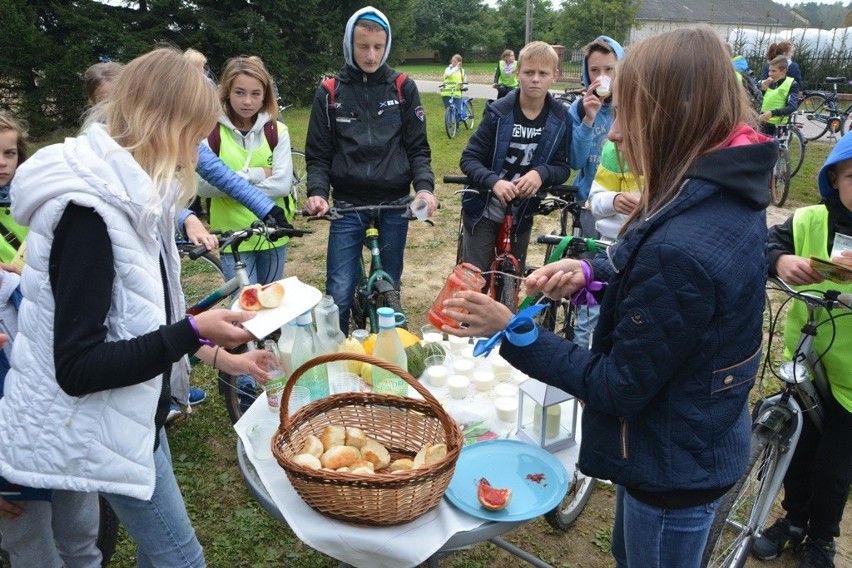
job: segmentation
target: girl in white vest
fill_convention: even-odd
[[[180,264],[173,237],[175,212],[194,196],[198,142],[214,127],[220,107],[206,80],[174,49],[158,49],[130,62],[115,85],[111,101],[93,115],[81,136],[40,150],[19,168],[12,185],[12,212],[18,223],[29,226],[27,264],[22,273],[18,332],[0,409],[0,475],[25,486],[102,492],[138,546],[137,565],[148,567],[204,567],[203,552],[192,528],[172,470],[164,423],[170,399],[169,379],[174,364],[193,352],[203,360],[268,379],[259,366],[263,357],[232,358],[211,345],[234,347],[252,338],[239,324],[252,316],[220,309],[186,319],[179,279]]]

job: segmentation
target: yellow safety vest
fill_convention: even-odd
[[[228,127],[220,124],[221,145],[219,151],[219,158],[234,171],[238,171],[243,168],[251,153],[248,167],[272,167],[272,150],[264,136],[262,145],[253,151],[249,151],[236,142]],[[255,214],[231,197],[215,197],[210,200],[210,221],[211,229],[225,231],[249,227],[257,218]],[[239,247],[240,252],[263,250],[280,247],[286,245],[289,239],[283,238],[271,243],[267,239],[257,236],[245,241]],[[293,209],[292,196],[284,198],[275,198],[273,201],[292,216]],[[282,123],[278,123],[279,134],[285,127]]]
[[[770,111],[783,108],[787,106],[787,101],[793,81],[792,77],[786,77],[777,88],[773,89],[769,88],[765,91],[761,109],[764,112]],[[789,116],[774,116],[766,121],[771,124],[786,124],[789,120]]]
[[[498,63],[499,76],[498,79],[498,84],[511,88],[517,88],[519,85],[516,74],[517,70],[517,61],[513,62],[511,72],[507,74],[505,71],[504,63],[501,59]]]
[[[464,79],[463,70],[459,69],[444,78],[443,86],[440,91],[440,96],[452,97],[460,97],[462,92],[461,90]]]
[[[0,261],[7,264],[11,263],[28,233],[28,228],[20,225],[15,221],[11,214],[9,207],[0,207]]]
[[[834,325],[829,324],[821,325],[814,342],[814,348],[818,354],[822,355],[822,362],[828,375],[830,387],[834,397],[847,411],[852,412],[852,316],[845,316],[834,319]],[[829,260],[828,241],[828,211],[823,204],[796,209],[793,218],[793,230],[795,254],[805,258],[812,256]],[[807,309],[802,301],[793,301],[789,309],[784,330],[785,347],[784,354],[786,359],[791,359],[800,338],[802,328],[807,320]],[[840,284],[826,280],[822,283],[793,287],[799,290],[838,290],[843,293],[852,293],[852,284]],[[815,316],[818,322],[828,320],[827,314],[820,309]]]

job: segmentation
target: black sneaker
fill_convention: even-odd
[[[828,541],[808,538],[803,544],[804,556],[799,568],[834,568],[835,546],[834,540]]]
[[[791,550],[797,547],[804,539],[804,531],[797,533],[793,533],[789,530],[791,525],[789,520],[785,518],[781,518],[776,520],[774,524],[763,531],[760,535],[754,542],[752,548],[752,555],[761,560],[771,560],[776,558],[782,554],[785,550]]]

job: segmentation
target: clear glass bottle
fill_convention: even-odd
[[[340,329],[339,309],[330,295],[323,295],[320,301],[314,309],[317,333],[321,346],[323,354],[336,353],[341,351],[346,337]],[[347,370],[345,362],[327,363],[327,375],[331,377]]]
[[[406,371],[407,368],[407,357],[396,329],[397,324],[394,312],[391,308],[384,307],[377,310],[380,330],[378,334],[373,352],[373,356],[391,363]],[[407,396],[408,392],[408,384],[404,379],[395,374],[375,366],[372,371],[373,392],[380,393]]]
[[[281,333],[278,342],[278,348],[283,368],[288,378],[292,373],[294,369],[292,359],[293,345],[298,327],[295,319],[289,322],[281,328]]]
[[[264,386],[267,396],[267,402],[269,410],[278,413],[280,406],[280,398],[287,381],[289,375],[284,371],[277,343],[273,340],[265,340],[262,348],[267,352],[273,355],[275,360],[272,366],[266,369],[270,373],[271,378]]]
[[[467,290],[481,291],[486,284],[485,280],[481,275],[481,270],[472,264],[463,263],[456,266],[453,271],[448,277],[443,288],[429,310],[428,317],[429,322],[439,330],[445,325],[456,328],[459,326],[457,321],[444,314],[444,301],[454,296],[457,292]]]
[[[310,311],[297,317],[297,328],[291,357],[294,368],[298,368],[306,362],[322,354],[321,345],[313,326],[313,319]],[[326,365],[316,365],[310,369],[298,379],[296,384],[305,387],[310,391],[311,401],[315,401],[330,395]]]

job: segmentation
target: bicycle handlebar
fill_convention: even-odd
[[[576,197],[579,191],[579,187],[575,185],[564,185],[560,184],[539,188],[539,194],[546,194],[561,199],[572,202],[576,200]],[[448,184],[471,185],[471,181],[467,176],[445,175],[443,178],[443,183]]]
[[[410,203],[406,204],[386,204],[355,206],[335,207],[337,206],[330,207],[327,214],[322,216],[313,215],[306,209],[297,211],[296,215],[305,217],[310,221],[323,220],[330,221],[342,219],[345,213],[362,212],[372,215],[381,211],[403,211],[402,217],[408,219],[416,219],[417,217],[411,212]]]
[[[240,243],[256,235],[264,235],[271,241],[275,241],[282,237],[301,237],[307,234],[312,234],[311,230],[296,229],[291,227],[272,227],[265,225],[260,222],[256,222],[251,227],[239,230],[226,231],[219,239],[219,247],[222,248],[229,246],[238,247]],[[196,260],[208,251],[205,245],[199,245],[188,252],[189,259]]]
[[[796,290],[778,277],[770,277],[766,283],[775,285],[774,289],[781,291],[794,298],[802,301],[809,305],[822,307],[829,310],[839,307],[852,311],[852,293],[841,293],[837,290],[828,290],[824,292],[818,291],[809,292]]]
[[[538,235],[535,241],[540,244],[551,245],[558,245],[564,237],[560,235],[549,234],[545,235]],[[566,235],[570,238],[588,243],[590,240],[596,247],[604,249],[607,248],[613,244],[612,242],[598,240],[598,239],[582,237],[573,237],[570,235]]]

